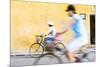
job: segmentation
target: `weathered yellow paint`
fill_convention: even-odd
[[[33,43],[35,42],[35,35],[40,34],[44,34],[48,31],[47,22],[49,21],[53,21],[56,27],[57,31],[61,31],[62,29],[62,25],[67,25],[65,26],[67,27],[68,25],[70,20],[68,19],[71,19],[67,17],[67,12],[66,14],[65,10],[67,6],[67,4],[62,4],[52,3],[48,3],[32,2],[16,1],[11,1],[11,50],[16,52],[17,51],[28,51],[29,46]],[[90,25],[89,16],[90,14],[94,14],[94,10],[93,12],[91,6],[87,5],[75,5],[76,8],[78,13],[85,13],[86,15],[86,26],[89,34],[89,23]],[[64,39],[64,42],[68,42],[68,40],[69,40],[73,37],[73,33],[71,30],[69,31],[65,34],[63,35]],[[63,24],[62,23],[62,21],[67,21]]]

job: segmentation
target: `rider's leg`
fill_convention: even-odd
[[[51,44],[54,40],[54,38],[48,37],[46,38],[45,39],[45,44],[47,47],[51,45],[53,44]]]
[[[66,54],[66,50],[65,52],[67,57],[69,58],[70,62],[74,62],[79,60],[78,57],[78,56],[75,52],[80,49],[80,48],[86,44],[87,44],[88,40],[88,39],[82,37],[76,38],[71,41],[67,46],[66,44],[66,49],[68,50]]]
[[[67,54],[66,52],[66,56],[69,60],[71,62],[79,61],[78,56],[77,58],[77,54],[71,52],[68,52]]]
[[[49,50],[52,48],[54,48],[53,44],[54,38],[48,37],[46,38],[45,39],[45,45],[48,51]]]

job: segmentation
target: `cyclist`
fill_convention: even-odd
[[[69,51],[64,53],[66,53],[66,57],[67,55],[69,59],[71,62],[78,62],[81,60],[77,57],[79,56],[74,52],[80,49],[83,45],[87,44],[88,40],[87,34],[85,29],[84,22],[83,22],[81,17],[76,13],[76,9],[75,9],[74,5],[69,5],[67,8],[66,12],[68,12],[68,16],[72,18],[72,22],[69,27],[68,29],[72,29],[72,30],[74,33],[75,34],[72,40],[71,39],[69,43],[67,43],[66,48],[66,49]]]
[[[55,40],[56,34],[56,29],[52,21],[49,21],[48,24],[49,29],[49,33],[46,35],[45,42],[46,47],[53,47],[53,44],[50,44]]]

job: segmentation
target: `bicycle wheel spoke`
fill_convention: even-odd
[[[43,46],[39,45],[38,43],[34,43],[30,48],[30,50],[29,51],[31,56],[34,57],[40,57],[43,53],[44,49]]]

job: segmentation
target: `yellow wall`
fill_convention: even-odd
[[[28,51],[29,46],[35,41],[35,35],[40,33],[45,34],[47,31],[48,30],[47,23],[50,20],[52,20],[56,26],[57,31],[61,31],[62,29],[62,20],[66,21],[66,26],[68,25],[70,20],[69,19],[67,16],[67,14],[64,10],[66,9],[67,5],[68,4],[62,4],[50,3],[46,3],[32,2],[16,1],[11,1],[11,49],[14,53],[15,50],[15,52],[20,51],[24,51],[24,52]],[[94,14],[94,13],[91,8],[92,7],[88,5],[84,6],[86,5],[75,5],[76,8],[78,13],[85,13],[86,15],[86,22],[85,22],[87,30],[88,30],[88,34],[89,32],[89,23],[90,25],[89,16],[90,14]],[[73,36],[73,32],[71,30],[69,31],[65,34],[63,35],[64,39],[64,42],[66,42]]]

